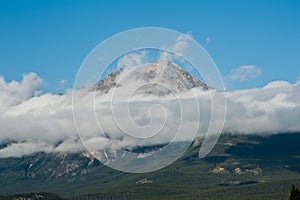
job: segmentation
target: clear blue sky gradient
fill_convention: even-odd
[[[132,28],[152,26],[169,28],[185,33],[191,33],[200,44],[204,45],[208,36],[211,40],[206,49],[214,60],[223,76],[229,75],[231,69],[243,65],[256,65],[262,69],[262,76],[250,81],[242,83],[235,83],[235,88],[242,88],[261,87],[271,81],[278,80],[284,80],[292,83],[297,81],[300,73],[300,1],[271,1],[267,0],[235,1],[170,1],[155,0],[147,1],[136,1],[132,0],[124,1],[68,1],[64,0],[22,1],[9,0],[0,2],[0,72],[8,81],[21,79],[21,74],[34,71],[46,81],[46,91],[54,91],[58,86],[58,82],[63,79],[68,80],[71,87],[80,64],[90,51],[99,43],[112,35]]]

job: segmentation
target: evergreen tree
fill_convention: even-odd
[[[290,193],[290,197],[289,200],[300,200],[300,192],[298,188],[296,188],[294,184],[292,184],[292,188]]]

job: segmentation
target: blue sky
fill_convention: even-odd
[[[205,47],[219,68],[223,77],[228,76],[232,69],[245,65],[254,65],[261,69],[261,75],[248,81],[235,81],[231,83],[231,88],[244,88],[261,87],[274,80],[283,80],[293,83],[299,79],[300,69],[300,1],[214,1],[161,1],[157,0],[145,1],[59,1],[54,0],[36,1],[12,1],[0,1],[0,72],[7,81],[20,80],[23,73],[35,72],[46,81],[46,91],[55,91],[61,80],[67,80],[71,88],[77,71],[87,54],[99,43],[112,35],[132,28],[152,26],[169,28],[185,33],[191,33],[200,44],[205,45],[210,37],[210,42]]]

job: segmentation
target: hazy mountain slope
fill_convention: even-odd
[[[185,156],[166,168],[155,172],[143,174],[128,174],[116,171],[102,165],[98,162],[82,155],[69,155],[41,154],[20,158],[8,158],[0,160],[0,186],[2,194],[44,191],[56,193],[65,196],[77,196],[76,199],[91,199],[114,196],[120,199],[124,198],[137,199],[168,199],[172,198],[177,199],[187,198],[216,199],[240,199],[286,199],[290,188],[290,183],[300,183],[300,150],[295,151],[300,140],[300,134],[285,134],[271,137],[243,136],[236,136],[224,135],[209,156],[203,159],[198,159],[198,146],[192,146]],[[88,198],[84,194],[90,194]]]

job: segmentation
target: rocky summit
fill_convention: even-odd
[[[163,96],[167,95],[171,93],[180,93],[189,91],[190,89],[198,87],[204,90],[208,90],[211,88],[201,81],[196,78],[191,74],[174,63],[169,61],[159,60],[151,64],[147,64],[142,66],[131,68],[120,69],[108,75],[105,79],[101,80],[95,85],[94,89],[103,93],[107,93],[111,91],[111,89],[121,87],[129,87],[131,86],[137,88],[136,93],[141,94]]]

